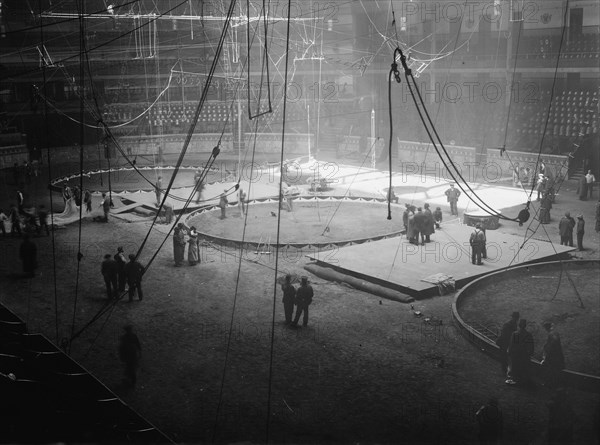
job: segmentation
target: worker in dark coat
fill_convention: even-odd
[[[424,225],[424,229],[423,233],[425,237],[425,242],[428,243],[430,242],[430,235],[435,233],[434,218],[428,203],[425,203],[423,213],[425,217]]]
[[[580,200],[586,200],[588,192],[587,187],[588,187],[587,182],[585,175],[582,175],[580,179],[579,180],[577,191]]]
[[[416,209],[413,205],[409,209],[410,212],[408,216],[407,231],[406,235],[408,240],[412,244],[418,244],[418,238],[419,232],[416,225],[415,218]]]
[[[577,216],[576,230],[577,242],[577,247],[579,251],[581,251],[585,250],[583,246],[583,239],[585,231],[585,222],[582,214],[581,214]]]
[[[184,260],[185,248],[186,242],[185,235],[186,231],[183,223],[179,223],[175,229],[174,228],[173,239],[174,259],[176,267],[180,267]]]
[[[129,302],[132,302],[136,289],[138,293],[138,300],[142,301],[143,297],[143,293],[141,283],[144,272],[144,267],[136,260],[136,256],[133,254],[128,255],[129,261],[125,266],[125,273],[127,280],[128,286],[128,290]]]
[[[132,386],[135,386],[137,378],[137,370],[141,356],[141,345],[137,336],[133,331],[131,324],[124,327],[125,333],[120,339],[119,350],[119,357],[124,364],[125,368],[125,378],[127,383]]]
[[[291,276],[286,274],[285,280],[281,287],[283,292],[283,300],[285,319],[286,324],[290,324],[292,321],[294,307],[296,300],[296,291],[295,287],[291,283]]]
[[[296,290],[296,306],[297,304],[296,314],[292,325],[297,326],[301,315],[303,314],[303,326],[306,327],[308,322],[308,306],[312,303],[314,294],[312,287],[308,283],[308,278],[304,276],[301,279],[301,283],[300,287]]]
[[[540,205],[540,214],[539,218],[541,224],[548,224],[550,221],[550,211],[552,208],[552,197],[548,192],[543,195]]]
[[[561,219],[559,223],[560,243],[562,245],[568,245],[573,246],[572,239],[573,235],[574,221],[570,216],[570,212],[565,212],[565,216]]]
[[[423,245],[425,244],[426,224],[426,215],[422,212],[422,208],[419,207],[414,217],[414,229],[413,234],[416,239],[416,243],[419,244],[419,241]]]
[[[450,204],[451,210],[451,214],[454,215],[458,216],[457,203],[458,200],[461,193],[459,190],[454,187],[454,183],[452,183],[451,185],[450,183],[450,188],[445,191],[445,195],[447,196],[447,200]]]
[[[518,321],[520,317],[519,312],[514,311],[511,316],[511,319],[504,323],[501,329],[500,335],[497,337],[496,344],[500,350],[500,361],[503,374],[505,376],[507,375],[508,365],[508,349],[512,333],[516,331],[518,327]]]
[[[471,234],[470,238],[471,252],[472,252],[471,257],[472,264],[482,265],[482,255],[484,251],[486,240],[485,234],[481,228],[481,224],[477,222],[475,229]]]
[[[101,268],[101,272],[103,276],[106,287],[107,295],[108,300],[118,297],[118,267],[117,262],[113,258],[111,254],[106,254],[102,263]]]
[[[543,346],[543,355],[541,363],[545,372],[546,380],[550,386],[555,387],[560,386],[561,371],[565,368],[565,361],[560,336],[551,322],[544,322],[542,326],[546,331],[548,335],[545,343]]]
[[[35,277],[35,270],[37,267],[37,247],[30,239],[28,234],[25,234],[22,241],[19,252],[23,267],[23,270],[26,276],[31,277]]]
[[[507,384],[527,384],[531,383],[531,365],[530,361],[534,351],[534,342],[532,334],[526,330],[527,323],[525,319],[520,319],[517,331],[512,333],[508,349],[509,359],[509,367]]]

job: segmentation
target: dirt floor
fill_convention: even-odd
[[[0,301],[26,320],[30,332],[41,332],[58,343],[71,337],[70,354],[148,420],[177,442],[328,443],[477,443],[476,410],[492,396],[497,396],[504,414],[504,443],[546,443],[550,390],[541,384],[530,390],[505,385],[499,364],[472,346],[452,325],[450,312],[453,295],[432,298],[409,305],[381,299],[358,290],[310,277],[315,293],[308,328],[290,329],[284,324],[281,294],[275,280],[285,271],[300,276],[307,258],[300,255],[270,255],[250,260],[234,249],[204,244],[200,266],[174,268],[171,242],[168,238],[144,277],[144,301],[120,301],[95,322],[89,323],[106,305],[104,285],[100,272],[101,257],[122,245],[126,254],[137,251],[151,225],[146,218],[133,223],[112,217],[109,224],[82,222],[80,242],[77,224],[54,232],[54,237],[37,237],[40,269],[34,279],[22,279],[18,253],[19,239],[7,237],[0,241]],[[577,201],[572,184],[566,185],[558,197],[546,232],[557,242],[558,214],[584,212],[587,222],[586,251],[577,253],[577,257],[598,258],[598,234],[593,230],[595,201]],[[577,443],[598,443],[600,395],[571,390],[569,394],[576,414],[574,435]],[[130,390],[121,385],[123,371],[116,348],[124,324],[133,324],[142,343],[143,355],[137,388]],[[48,204],[47,178],[38,178],[26,188],[26,201]],[[147,240],[140,259],[145,265],[162,242],[167,229],[160,225]],[[3,209],[12,201],[16,187],[10,184],[10,176],[1,199]],[[429,325],[414,316],[413,309],[443,321],[441,325]],[[525,229],[511,224],[503,226],[510,233],[524,233]],[[62,200],[55,194],[55,209],[61,212]],[[591,333],[597,345],[599,332]],[[546,238],[542,230],[535,237]],[[77,252],[84,254],[78,263]]]
[[[280,243],[325,243],[357,240],[400,232],[402,228],[402,219],[403,207],[393,205],[392,220],[387,220],[387,204],[372,202],[355,202],[347,200],[318,200],[293,200],[292,211],[282,210],[280,220]],[[279,202],[250,204],[249,216],[244,228],[244,217],[238,207],[228,209],[226,219],[220,220],[220,208],[213,209],[190,219],[188,225],[197,227],[202,233],[212,236],[239,241],[243,239],[248,242],[275,244],[278,222]],[[344,223],[353,220],[352,224]]]

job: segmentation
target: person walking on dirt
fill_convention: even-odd
[[[312,287],[308,283],[308,277],[304,276],[301,279],[301,283],[300,287],[296,290],[296,306],[297,304],[296,314],[292,325],[297,326],[301,315],[303,314],[303,326],[306,327],[308,323],[308,306],[312,303],[314,294]]]
[[[118,267],[117,263],[113,258],[111,254],[106,254],[102,263],[101,268],[101,272],[103,276],[106,287],[107,296],[108,300],[118,297]]]
[[[291,283],[291,277],[289,274],[285,276],[285,281],[281,286],[283,293],[283,300],[282,300],[284,307],[285,323],[289,325],[292,321],[293,314],[296,297],[296,291],[295,287]]]
[[[501,329],[500,334],[496,341],[496,345],[500,348],[500,359],[502,371],[504,376],[508,375],[507,374],[508,366],[508,349],[512,333],[516,331],[518,327],[518,321],[520,317],[519,312],[514,311],[511,316],[511,319],[504,323]]]
[[[130,386],[134,387],[137,379],[137,371],[141,357],[141,344],[131,325],[124,326],[125,334],[121,337],[119,347],[119,359],[123,362],[125,367],[124,372],[125,380]]]
[[[118,290],[121,292],[125,290],[126,277],[125,270],[125,266],[127,262],[125,258],[124,251],[123,247],[118,247],[117,252],[114,257],[118,267]]]

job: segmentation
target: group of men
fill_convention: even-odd
[[[501,331],[496,343],[500,350],[500,355],[502,371],[506,378],[505,383],[511,385],[519,384],[524,385],[532,385],[531,370],[531,359],[534,354],[534,340],[532,335],[527,329],[527,320],[520,318],[519,312],[513,312],[510,320],[503,324]],[[565,366],[565,361],[561,343],[560,336],[551,322],[545,322],[541,324],[547,333],[547,338],[542,351],[542,363],[547,384],[554,386],[559,386],[561,372]]]
[[[584,251],[583,242],[583,238],[585,231],[585,222],[582,214],[577,215],[577,221],[570,216],[570,212],[565,212],[564,217],[559,221],[560,244],[563,245],[573,247],[573,231],[576,230],[577,240],[577,247],[579,251]]]
[[[308,282],[308,278],[305,276],[301,277],[301,283],[297,290],[291,282],[291,276],[286,274],[284,282],[281,286],[283,293],[283,303],[284,307],[285,323],[293,327],[297,327],[301,315],[303,315],[303,326],[306,327],[308,323],[308,309],[313,300],[314,293],[312,287]],[[294,306],[296,306],[296,314],[292,321]]]
[[[117,252],[114,256],[110,254],[105,254],[101,267],[101,271],[106,286],[107,300],[118,299],[119,293],[125,291],[125,284],[128,284],[128,292],[129,302],[132,302],[136,291],[140,302],[143,298],[143,293],[141,283],[144,272],[144,268],[136,259],[136,254],[128,254],[129,262],[126,261],[123,247],[118,247]]]
[[[424,209],[406,203],[403,215],[403,223],[405,230],[406,236],[411,244],[422,245],[431,241],[430,237],[435,231],[436,226],[439,229],[442,219],[442,212],[439,206],[433,213],[430,209],[430,205],[427,203],[424,204]]]

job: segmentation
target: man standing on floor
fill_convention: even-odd
[[[583,239],[585,226],[585,222],[582,214],[581,214],[577,216],[576,230],[577,242],[577,247],[579,251],[583,251],[584,250],[583,243]]]
[[[430,237],[435,231],[434,222],[434,218],[432,213],[430,209],[430,205],[427,203],[425,203],[423,213],[425,216],[424,225],[425,243],[430,243]]]
[[[17,200],[17,204],[19,213],[23,213],[24,209],[23,211],[24,198],[22,192],[19,190],[17,190],[16,194]]]
[[[588,170],[587,174],[585,175],[587,187],[588,196],[591,198],[593,197],[593,186],[595,181],[595,177],[592,172],[591,170]]]
[[[137,378],[137,370],[141,356],[141,345],[137,336],[133,331],[132,325],[126,325],[124,328],[125,334],[121,337],[119,347],[119,356],[125,367],[124,371],[125,375],[125,382],[134,388]]]
[[[159,175],[155,184],[155,191],[157,206],[160,206],[162,193],[162,186],[163,188],[162,181],[162,177],[160,176]]]
[[[175,266],[180,267],[184,260],[186,240],[185,237],[186,232],[185,227],[183,223],[178,223],[174,230],[173,237],[173,242],[174,256]]]
[[[560,335],[555,331],[554,326],[551,322],[544,322],[542,325],[548,335],[545,343],[543,347],[543,358],[541,362],[546,374],[546,380],[550,386],[554,387],[559,386],[561,372],[565,367],[565,361],[560,338]]]
[[[574,225],[570,216],[570,212],[565,212],[564,217],[559,221],[560,244],[568,247],[570,239],[572,247],[572,237]]]
[[[227,189],[225,189],[223,193],[220,196],[219,202],[218,206],[219,206],[221,210],[221,214],[220,219],[225,219],[226,217],[226,210],[228,203],[227,194]]]
[[[296,291],[295,287],[291,283],[291,277],[289,274],[285,276],[285,281],[281,286],[283,293],[283,300],[282,300],[284,307],[285,323],[289,325],[292,321],[293,314],[296,297]]]
[[[305,275],[301,279],[301,283],[300,287],[296,290],[296,306],[297,304],[296,314],[292,325],[297,326],[301,315],[303,314],[303,326],[306,327],[308,322],[308,306],[312,303],[314,294],[312,287],[308,283],[308,279]]]
[[[103,209],[104,217],[103,223],[104,222],[108,223],[108,217],[110,210],[110,198],[105,194],[107,193],[102,193],[102,201],[101,205]]]
[[[530,361],[534,351],[534,342],[532,334],[526,330],[527,323],[525,319],[520,319],[517,331],[513,332],[509,345],[508,352],[510,361],[508,375],[507,384],[531,384],[530,367]]]
[[[40,205],[38,213],[39,225],[37,228],[37,233],[39,234],[42,229],[45,229],[46,235],[49,236],[49,228],[47,218],[48,218],[48,214],[46,210],[44,205]]]
[[[426,229],[425,224],[426,226],[426,215],[422,212],[422,208],[418,206],[417,211],[414,217],[415,230],[416,236],[416,244],[424,245],[425,243]]]
[[[481,229],[481,224],[477,222],[475,229],[472,233],[470,237],[470,242],[472,253],[471,258],[472,264],[482,265],[482,256],[485,246],[486,241],[485,237],[485,233]]]
[[[138,294],[138,300],[141,301],[143,300],[143,293],[141,283],[144,271],[144,267],[136,260],[136,256],[133,254],[129,254],[129,262],[125,266],[125,273],[128,285],[128,290],[129,302],[132,302],[136,289]]]
[[[450,188],[445,191],[445,195],[447,196],[447,200],[450,204],[451,210],[451,214],[454,215],[458,216],[457,203],[458,200],[461,193],[458,189],[455,189],[454,184],[455,183],[451,183]]]
[[[28,234],[24,234],[22,243],[20,247],[20,258],[22,262],[24,274],[28,277],[35,277],[35,270],[37,267],[37,247],[30,239]]]
[[[496,341],[496,345],[500,348],[500,359],[502,371],[504,376],[506,376],[508,368],[508,349],[512,333],[516,331],[518,327],[519,312],[514,311],[511,316],[511,319],[503,324],[500,334]]]
[[[115,262],[116,260],[118,271],[118,286],[119,292],[123,292],[125,289],[126,277],[125,270],[125,266],[127,262],[125,258],[124,253],[123,247],[118,247],[117,252],[114,257]]]
[[[118,297],[118,267],[116,262],[113,258],[111,254],[106,254],[102,263],[101,268],[101,272],[103,276],[106,287],[107,299],[110,300]]]

